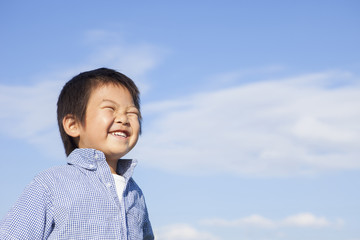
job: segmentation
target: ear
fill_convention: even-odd
[[[69,114],[64,117],[62,122],[63,126],[64,129],[66,133],[70,136],[74,138],[76,138],[80,136],[80,126],[81,128],[79,121],[71,114]]]

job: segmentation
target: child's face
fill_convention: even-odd
[[[79,148],[91,148],[102,151],[105,155],[108,161],[115,161],[122,157],[132,149],[136,144],[138,139],[140,126],[139,121],[139,111],[134,105],[131,95],[127,89],[119,85],[106,84],[106,85],[95,88],[92,92],[89,99],[86,112],[85,123],[80,126]]]

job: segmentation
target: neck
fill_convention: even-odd
[[[111,173],[116,174],[117,164],[118,160],[106,160],[110,168],[111,172]]]

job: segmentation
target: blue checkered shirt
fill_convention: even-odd
[[[119,202],[114,180],[109,167],[102,152],[92,149],[76,149],[68,156],[68,165],[51,168],[37,175],[24,191],[13,207],[0,223],[0,239],[17,239],[21,240],[28,239],[116,239],[126,240],[154,239],[143,194],[131,176],[137,161],[132,160],[118,160],[117,172],[125,178],[126,186],[123,195],[123,200]]]

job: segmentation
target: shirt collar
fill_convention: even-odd
[[[81,148],[77,148],[69,155],[67,160],[68,164],[78,166],[91,171],[96,171],[99,165],[99,163],[106,160],[104,153],[98,150],[92,149]],[[119,159],[117,165],[117,173],[122,176],[129,179],[132,175],[134,169],[137,164],[137,160],[133,159]]]

